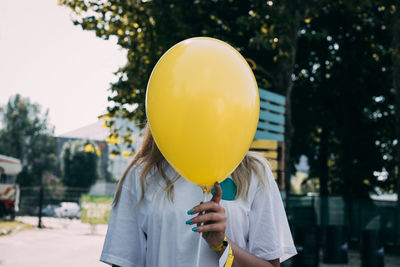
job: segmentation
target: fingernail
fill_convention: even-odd
[[[188,215],[192,215],[194,213],[194,209],[190,209],[187,213]]]
[[[192,231],[196,232],[198,229],[198,227],[194,227],[193,229],[192,227]]]
[[[186,224],[191,224],[192,223],[192,219],[190,219],[186,221]]]
[[[219,184],[221,183],[217,182],[218,185],[221,185]]]

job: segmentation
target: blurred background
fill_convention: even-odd
[[[167,49],[178,42],[194,36],[210,36],[228,42],[244,56],[253,70],[259,87],[261,106],[259,125],[251,149],[268,158],[280,190],[299,254],[282,265],[287,266],[400,266],[400,143],[400,2],[393,0],[361,0],[339,1],[318,0],[242,1],[235,0],[189,1],[52,0],[22,1],[0,1],[0,266],[106,266],[98,261],[103,243],[112,199],[118,180],[140,146],[146,120],[144,103],[147,81],[156,62]]]

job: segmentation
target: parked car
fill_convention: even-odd
[[[50,217],[55,216],[55,209],[61,206],[58,205],[50,204],[49,204],[42,208],[42,216],[48,216]],[[36,216],[40,215],[39,214],[39,207],[35,207],[35,208],[31,213],[31,215]]]
[[[80,218],[81,214],[81,212],[79,204],[74,202],[61,202],[59,207],[55,208],[54,210],[54,214],[56,217],[65,218],[71,218],[69,219],[76,218]]]

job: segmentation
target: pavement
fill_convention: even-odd
[[[0,267],[73,267],[77,266],[94,267],[106,267],[109,266],[99,261],[105,235],[107,229],[107,225],[98,225],[93,229],[89,224],[81,223],[78,219],[43,218],[42,222],[46,228],[40,229],[37,228],[20,232],[6,236],[0,237]],[[33,225],[37,225],[37,217],[27,217],[17,217],[16,220]]]
[[[76,219],[71,219],[53,218],[45,217],[42,221],[45,228],[41,229],[35,228],[0,237],[0,267],[77,267],[81,266],[90,267],[107,267],[108,265],[100,262],[99,259],[108,225],[96,225],[95,229],[88,224],[82,223]],[[319,267],[357,267],[361,266],[360,255],[358,251],[349,250],[349,264],[328,264],[320,263]],[[384,253],[385,267],[400,267],[400,255]],[[24,216],[15,218],[18,221],[37,226],[37,217]],[[291,266],[290,259],[281,266]]]

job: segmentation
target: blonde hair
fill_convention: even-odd
[[[144,199],[146,188],[145,189],[146,178],[153,167],[159,172],[166,185],[164,189],[169,200],[173,201],[174,183],[181,177],[178,175],[172,178],[168,177],[163,169],[163,165],[166,161],[156,144],[151,133],[149,125],[147,124],[145,129],[141,147],[130,164],[128,166],[118,184],[117,189],[113,203],[113,207],[118,203],[120,196],[123,183],[126,178],[129,171],[137,165],[142,164],[143,166],[140,176],[141,196],[139,203]],[[250,178],[253,171],[256,175],[264,186],[265,184],[261,171],[257,165],[264,166],[260,159],[251,153],[247,153],[243,160],[234,171],[231,176],[237,188],[236,198],[247,198],[249,186],[250,186]]]

